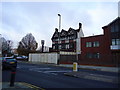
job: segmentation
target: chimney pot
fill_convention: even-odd
[[[58,29],[56,27],[55,30],[56,31],[58,32]]]
[[[79,29],[83,26],[81,25],[83,24],[79,23]]]

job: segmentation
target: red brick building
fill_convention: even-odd
[[[82,37],[81,40],[81,54],[79,60],[79,64],[95,65],[106,66],[118,66],[120,63],[120,17],[117,18],[107,25],[101,28],[104,30],[104,34],[103,35],[99,35],[87,37]]]

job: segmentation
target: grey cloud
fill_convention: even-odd
[[[45,39],[48,46],[50,46],[49,43],[51,41],[50,39],[54,31],[54,29],[58,27],[58,18],[57,14],[60,13],[62,17],[62,28],[67,30],[69,27],[78,28],[78,24],[79,22],[83,23],[83,27],[87,30],[84,32],[92,32],[90,31],[97,28],[95,26],[95,28],[93,27],[95,23],[93,21],[93,17],[89,14],[88,10],[92,9],[93,11],[95,4],[93,3],[94,4],[90,3],[91,4],[87,3],[88,4],[82,3],[52,3],[44,2],[46,3],[39,2],[41,3],[37,2],[33,3],[34,2],[24,2],[20,3],[18,2],[14,3],[12,2],[10,3],[4,3],[3,6],[3,18],[2,16],[3,22],[2,20],[3,24],[4,30],[6,30],[6,32],[11,30],[20,35],[21,35],[21,38],[24,34],[31,33],[29,32],[34,33],[36,39],[39,41],[42,39]],[[104,7],[103,5],[102,7]],[[102,23],[101,21],[100,23]],[[87,6],[84,6],[85,5]]]

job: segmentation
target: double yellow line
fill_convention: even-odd
[[[34,85],[23,82],[22,83],[30,88],[33,88],[35,90],[45,90],[45,89],[38,87]]]

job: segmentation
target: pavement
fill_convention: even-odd
[[[80,69],[87,69],[100,71],[113,72],[117,73],[120,72],[120,67],[107,67],[101,66],[97,66],[83,65],[78,65],[76,66]],[[59,66],[67,67],[71,67],[72,69],[73,65],[69,64],[60,64]]]
[[[100,81],[111,83],[119,84],[119,82],[120,78],[118,77],[105,75],[95,74],[94,75],[91,71],[91,73],[79,71],[72,71],[74,72],[70,72],[64,73],[64,75],[73,77],[80,78],[88,79]],[[96,66],[81,65],[77,65],[77,68],[82,69],[96,70],[99,71],[111,72],[120,74],[120,68],[116,67],[110,67]],[[73,65],[64,64],[60,64],[60,66],[67,67],[71,67],[72,69]]]
[[[41,88],[34,85],[23,82],[15,82],[13,87],[8,86],[11,84],[8,82],[2,82],[2,90],[17,90],[15,89],[20,90],[25,90],[23,89],[33,90],[45,90]]]
[[[105,75],[95,74],[94,75],[91,71],[91,73],[80,71],[75,71],[71,72],[63,73],[65,74],[63,75],[70,76],[78,78],[81,78],[94,80],[106,82],[118,84],[119,82],[119,77]],[[116,73],[120,74],[119,72],[120,70],[120,68],[116,67],[110,67],[96,66],[92,66],[82,65],[78,65],[77,68],[82,69],[96,70],[99,71],[111,72]],[[73,65],[70,65],[66,64],[68,65],[64,64],[59,65],[65,67],[71,67],[72,69]]]
[[[118,84],[119,83],[118,79],[119,81],[118,77],[110,76],[102,75],[98,74],[94,74],[85,72],[81,72],[79,71],[77,72],[70,72],[64,73],[64,75],[78,78],[81,78],[94,80],[106,82]]]

